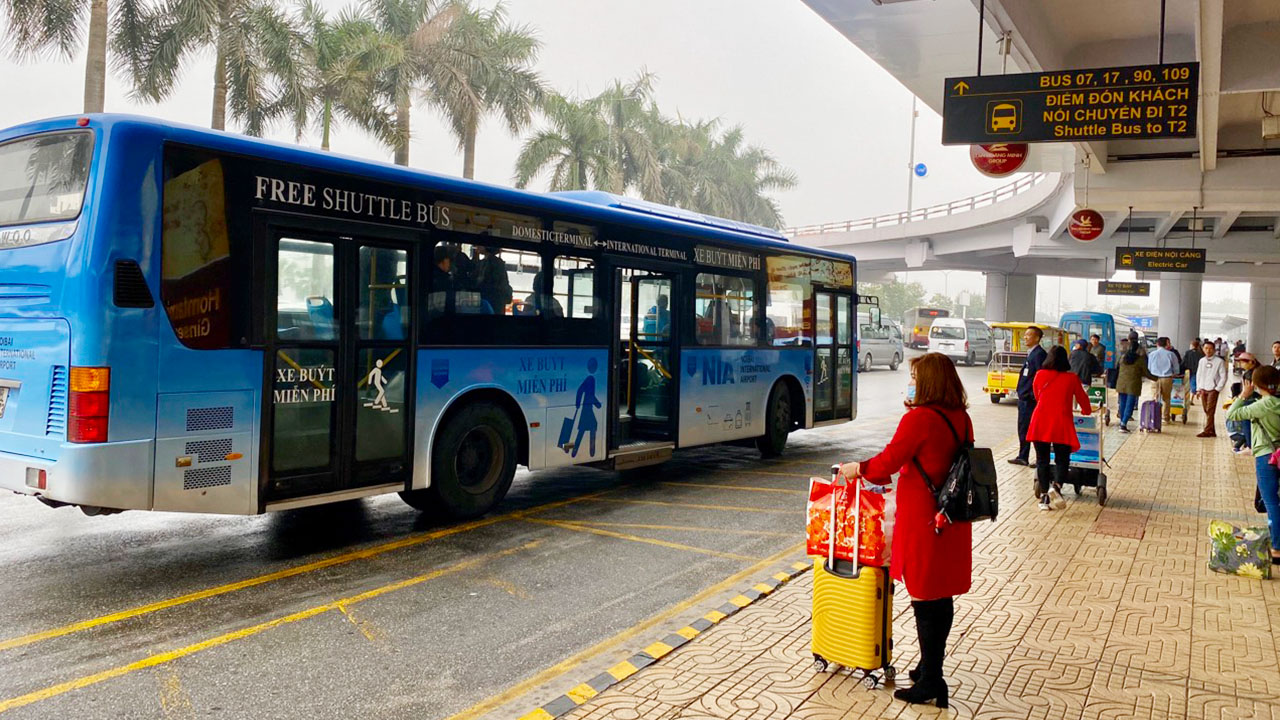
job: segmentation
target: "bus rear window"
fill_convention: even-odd
[[[92,152],[93,138],[91,133],[81,131],[37,136],[13,141],[0,145],[0,227],[13,225],[73,219],[79,215],[83,200]]]

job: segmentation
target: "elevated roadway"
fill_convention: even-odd
[[[1138,279],[1160,281],[1159,333],[1182,341],[1198,334],[1202,280],[1250,282],[1250,346],[1268,345],[1280,335],[1280,138],[1263,137],[1264,119],[1280,113],[1280,4],[1269,0],[1169,0],[1162,48],[1164,61],[1201,63],[1197,138],[1034,145],[1025,172],[995,191],[911,213],[793,228],[789,233],[797,243],[855,253],[864,277],[901,270],[962,269],[987,272],[989,316],[993,319],[1029,319],[1034,310],[1035,277],[1045,275],[1107,279],[1113,275],[1116,246],[1207,248],[1208,265],[1205,274],[1153,273]],[[983,34],[982,69],[986,74],[1147,64],[1157,61],[1161,48],[1159,3],[1116,3],[1103,0],[988,0],[980,23],[978,0],[804,0],[817,14],[896,77],[932,109],[941,113],[946,77],[976,74],[979,27]],[[1080,244],[1066,232],[1072,211],[1087,206],[1101,212],[1106,225],[1101,238]]]

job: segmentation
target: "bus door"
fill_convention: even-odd
[[[851,418],[855,388],[853,369],[852,298],[851,294],[816,290],[814,296],[815,345],[814,382],[814,421],[819,422]]]
[[[266,367],[268,378],[264,418],[267,470],[266,501],[272,501],[407,481],[411,464],[408,441],[412,408],[413,321],[410,303],[411,248],[406,244],[358,237],[286,232],[274,234],[269,251],[268,317]]]
[[[611,384],[614,427],[610,435],[611,449],[642,441],[665,441],[674,439],[677,383],[677,353],[675,345],[678,305],[675,301],[677,277],[676,273],[626,267],[615,269],[613,285],[614,304],[617,313],[611,358],[614,380]]]

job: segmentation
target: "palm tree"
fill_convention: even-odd
[[[542,101],[544,90],[540,78],[532,68],[541,44],[528,26],[508,24],[505,5],[499,2],[492,10],[484,10],[465,5],[446,38],[454,57],[462,63],[461,68],[440,64],[428,71],[427,100],[441,110],[463,153],[463,178],[474,178],[477,133],[481,122],[489,113],[497,113],[514,136],[531,122],[533,109]]]
[[[127,37],[117,34],[118,65],[133,78],[135,96],[160,102],[174,90],[186,58],[210,46],[215,50],[215,61],[211,127],[225,130],[227,112],[242,123],[247,134],[260,135],[268,123],[289,107],[297,107],[308,90],[307,67],[301,61],[302,38],[290,19],[269,0],[168,0],[139,19],[141,42],[131,49],[122,46]]]
[[[550,127],[536,133],[525,142],[516,162],[516,187],[525,188],[531,180],[550,167],[551,173],[549,188],[553,191],[616,188],[620,171],[611,152],[609,129],[602,118],[598,98],[580,101],[552,93],[544,99],[541,112]]]
[[[464,9],[452,0],[365,0],[364,7],[376,27],[381,47],[382,64],[375,82],[375,95],[378,105],[371,117],[361,124],[375,133],[393,149],[395,163],[408,166],[412,101],[414,93],[423,91],[423,85],[450,74],[464,75],[468,60],[459,55],[448,39],[451,28]]]
[[[660,118],[652,99],[654,75],[643,70],[632,82],[625,84],[615,79],[614,85],[600,94],[596,99],[609,133],[610,155],[617,169],[613,176],[614,186],[606,189],[619,194],[632,187],[637,188],[646,197],[661,196],[661,170],[653,133],[662,128],[661,122],[655,123],[655,118]]]
[[[113,17],[107,0],[0,0],[0,14],[7,22],[6,38],[10,41],[12,57],[21,60],[51,52],[69,59],[78,52],[87,23],[87,52],[85,68],[83,111],[87,113],[99,113],[104,111],[108,34],[114,28],[116,32],[127,36],[136,28],[140,10],[137,0],[118,0]]]
[[[298,61],[307,64],[305,92],[285,97],[283,112],[290,115],[297,139],[313,124],[321,131],[321,148],[328,151],[333,128],[339,118],[367,128],[378,125],[379,119],[373,100],[377,72],[381,69],[382,49],[373,22],[354,8],[345,9],[336,19],[330,19],[325,10],[316,0],[302,0],[298,13],[301,57]]]

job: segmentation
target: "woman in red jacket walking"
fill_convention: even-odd
[[[888,484],[893,474],[900,473],[890,565],[890,576],[903,583],[912,600],[920,647],[920,664],[910,673],[914,686],[895,691],[895,697],[913,704],[935,701],[938,708],[948,707],[948,689],[942,673],[945,648],[954,617],[954,596],[968,592],[971,586],[972,535],[970,523],[948,524],[940,534],[935,531],[936,502],[935,493],[944,480],[959,449],[953,434],[972,441],[973,435],[966,394],[952,361],[942,354],[929,353],[911,360],[910,368],[916,391],[891,441],[881,453],[866,462],[843,465],[842,472],[848,478],[862,477],[876,484]]]
[[[1073,405],[1078,403],[1084,414],[1092,414],[1092,407],[1078,376],[1071,372],[1068,355],[1062,346],[1053,346],[1034,382],[1033,389],[1036,404],[1026,438],[1035,446],[1037,478],[1035,491],[1040,500],[1040,510],[1060,509],[1066,505],[1061,496],[1061,488],[1069,470],[1070,455],[1081,447],[1074,426]],[[1050,465],[1050,449],[1056,466],[1056,477],[1051,480]]]

